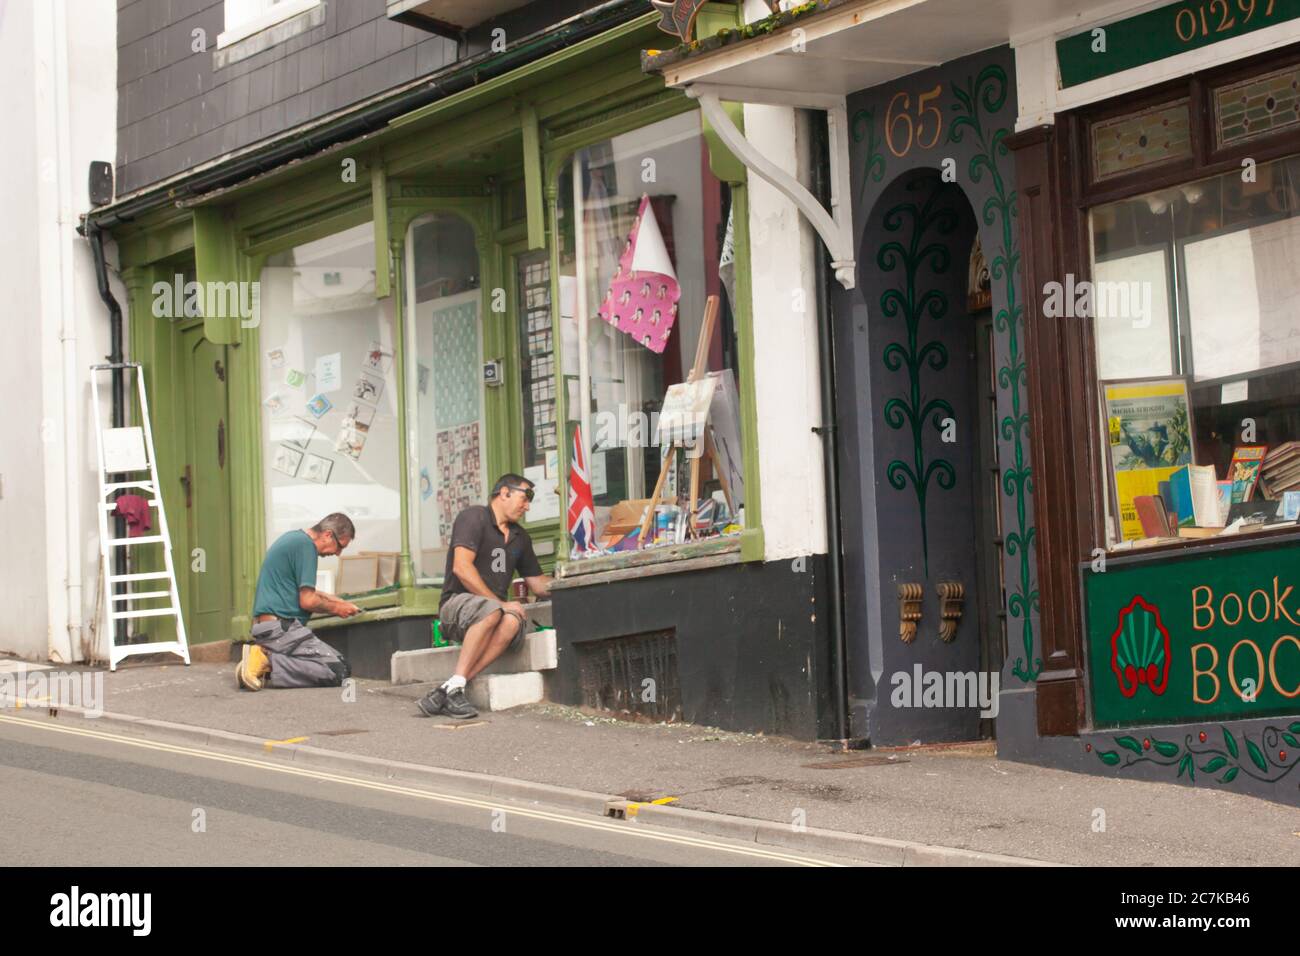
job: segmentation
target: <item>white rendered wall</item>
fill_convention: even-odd
[[[27,2],[0,4],[0,126],[7,136],[6,175],[0,177],[0,207],[7,225],[0,233],[0,282],[5,290],[7,342],[0,350],[0,399],[10,411],[5,441],[0,442],[0,535],[9,543],[0,549],[0,580],[4,581],[6,612],[0,619],[0,651],[34,660],[46,657],[48,612],[47,583],[56,572],[54,556],[47,555],[45,471],[42,442],[43,335],[39,335],[41,318],[39,273],[40,255],[32,234],[38,218],[36,127],[35,92],[34,5]]]
[[[795,206],[768,183],[753,173],[749,175],[749,218],[759,457],[765,560],[773,561],[826,552],[825,513],[821,438],[811,429],[821,426],[815,256],[820,255],[819,238]],[[808,185],[809,157],[808,120],[791,108],[748,104],[744,108],[745,136],[770,160]]]
[[[116,77],[116,6],[53,0],[0,3],[0,112],[7,138],[7,172],[0,190],[6,228],[0,236],[0,281],[6,291],[9,336],[0,354],[0,397],[9,411],[8,441],[0,444],[0,533],[7,543],[0,551],[0,577],[11,600],[0,626],[0,652],[35,660],[77,661],[87,658],[95,607],[98,565],[94,431],[90,424],[89,365],[103,361],[109,349],[107,310],[97,295],[90,245],[75,232],[79,214],[88,209],[87,168],[91,159],[112,160],[115,153]],[[75,348],[73,404],[64,372],[67,347]],[[67,446],[75,461],[69,483]],[[120,283],[114,284],[120,302],[126,301]],[[70,489],[80,486],[69,509]],[[68,627],[80,619],[80,634]]]
[[[82,600],[86,625],[95,620],[96,592],[100,585],[98,518],[95,508],[98,484],[95,436],[90,395],[92,364],[106,362],[111,349],[109,312],[98,292],[90,244],[74,232],[80,216],[89,210],[88,169],[91,160],[114,162],[116,156],[117,66],[116,36],[117,16],[113,4],[84,4],[77,0],[63,0],[68,9],[67,23],[70,136],[69,190],[72,209],[62,224],[61,235],[71,268],[71,299],[76,317],[78,368],[80,474],[81,492],[78,499],[81,529],[79,558],[83,577]],[[126,289],[116,275],[116,244],[105,242],[111,290],[123,313],[123,353],[131,358],[130,343],[126,328],[128,311]],[[103,427],[110,425],[111,399],[108,374],[100,374]],[[88,658],[90,634],[88,628],[82,646],[74,649],[74,660]],[[134,379],[127,378],[128,419],[134,404]],[[98,659],[107,659],[107,643],[98,638]]]

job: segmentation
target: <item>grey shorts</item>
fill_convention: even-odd
[[[495,599],[467,593],[457,593],[444,600],[439,610],[440,632],[444,640],[458,644],[462,643],[468,629],[504,607],[504,603]],[[519,627],[507,650],[514,651],[523,645],[526,629],[526,621],[513,611],[505,612],[519,619]]]

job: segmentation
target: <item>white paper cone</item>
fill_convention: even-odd
[[[652,204],[647,203],[637,237],[630,269],[634,272],[644,271],[666,275],[676,281],[676,275],[654,213]]]

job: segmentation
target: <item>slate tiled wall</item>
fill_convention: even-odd
[[[214,69],[215,42],[224,25],[224,0],[118,0],[118,108],[117,193],[118,197],[443,67],[456,60],[456,42],[387,20],[385,0],[327,0],[323,24],[219,70]],[[207,52],[191,52],[193,29],[206,31]]]

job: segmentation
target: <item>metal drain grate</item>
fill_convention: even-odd
[[[574,644],[578,659],[584,706],[614,713],[629,713],[661,720],[678,720],[681,716],[681,699],[678,679],[674,631],[667,630]]]

